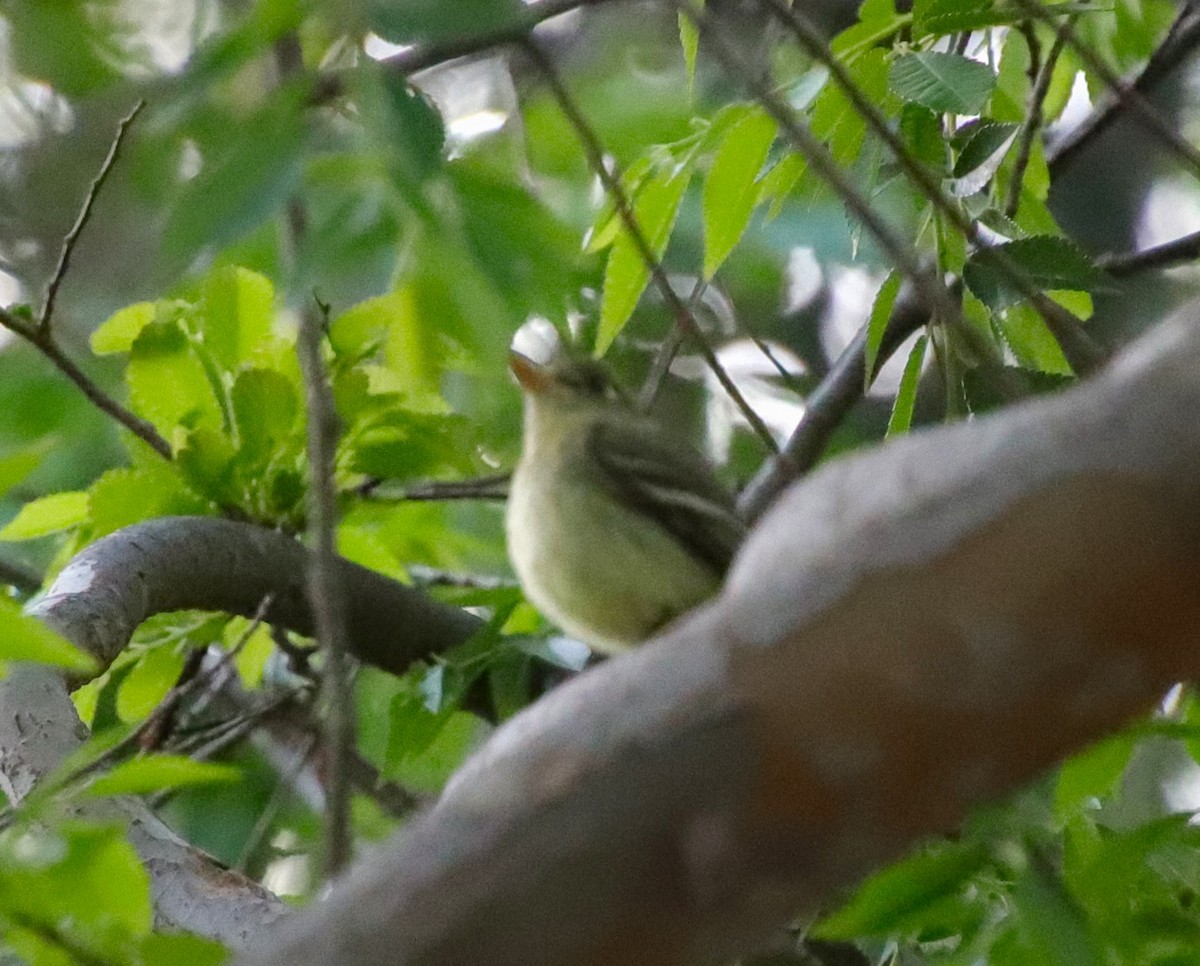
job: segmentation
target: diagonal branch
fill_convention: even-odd
[[[57,264],[47,288],[46,298],[37,326],[40,333],[49,333],[56,296],[67,272],[74,249],[91,216],[94,205],[100,191],[114,167],[129,128],[145,106],[146,101],[138,101],[129,114],[119,122],[117,130],[99,170],[92,182],[74,224],[65,237],[61,246]]]
[[[1146,98],[1135,82],[1128,83],[1120,77],[1083,42],[1079,39],[1069,19],[1062,26],[1067,42],[1087,68],[1104,82],[1125,111],[1189,168],[1195,176],[1200,177],[1200,152],[1179,131],[1175,123],[1154,104]],[[1018,7],[1028,16],[1053,27],[1058,15],[1042,6],[1034,0],[1015,0]],[[1059,165],[1063,164],[1061,151],[1055,160]]]
[[[1129,82],[1120,82],[1109,97],[1092,111],[1085,120],[1073,128],[1068,134],[1047,150],[1047,163],[1053,176],[1061,175],[1089,146],[1129,109],[1129,101],[1117,95],[1120,89],[1134,91],[1146,98],[1164,80],[1172,75],[1195,51],[1200,42],[1200,6],[1192,0],[1182,5],[1179,15],[1163,42],[1154,52],[1141,72]]]
[[[0,308],[0,325],[32,344],[72,382],[76,385],[88,400],[99,409],[146,443],[160,456],[169,461],[173,456],[170,445],[150,422],[138,416],[111,397],[83,372],[65,353],[48,328],[43,329],[23,318],[11,309]]]

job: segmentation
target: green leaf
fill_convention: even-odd
[[[242,776],[239,769],[231,766],[193,760],[185,756],[161,754],[138,758],[118,764],[111,771],[95,780],[88,788],[88,793],[93,796],[144,794],[187,786],[239,782]]]
[[[941,176],[946,166],[946,148],[939,119],[935,113],[919,104],[910,103],[903,106],[900,121],[900,132],[906,145],[914,157],[925,163]]]
[[[1066,819],[1082,809],[1088,800],[1105,796],[1114,790],[1131,758],[1136,744],[1135,739],[1129,735],[1119,735],[1100,742],[1068,760],[1060,769],[1054,791],[1054,808],[1057,818]]]
[[[612,248],[606,266],[600,319],[595,348],[596,356],[603,355],[631,316],[650,278],[650,271],[629,232],[622,225],[622,231]],[[691,166],[666,167],[648,179],[639,192],[633,206],[635,219],[654,256],[660,258],[665,250],[686,189],[691,177]]]
[[[156,460],[134,468],[122,468],[106,471],[89,489],[89,536],[95,539],[127,526],[156,516],[201,514],[207,511],[207,506],[185,487],[175,464]]]
[[[178,680],[184,664],[184,655],[176,646],[162,645],[150,649],[140,656],[120,683],[116,705],[117,714],[123,722],[132,722],[141,720],[155,708]]]
[[[923,926],[928,909],[964,888],[970,878],[985,866],[986,854],[979,846],[946,844],[933,847],[898,862],[871,877],[848,903],[818,924],[813,933],[822,937],[848,939],[866,936],[881,936]]]
[[[192,350],[187,337],[177,323],[157,321],[145,327],[133,344],[126,375],[134,408],[170,440],[177,426],[208,426],[216,428],[222,425],[222,413],[208,372]]]
[[[874,301],[868,323],[867,340],[865,350],[865,375],[867,388],[874,381],[878,352],[898,294],[901,286],[902,276],[894,270],[886,278],[880,288]]]
[[[964,280],[973,293],[994,311],[1001,310],[1024,298],[996,264],[995,254],[1003,255],[1016,270],[1024,272],[1034,288],[1041,291],[1054,290],[1087,291],[1099,283],[1103,276],[1083,251],[1066,238],[1042,235],[1012,241],[972,254],[964,270]]]
[[[857,109],[851,102],[839,84],[828,82],[813,104],[811,126],[814,135],[827,142],[830,152],[838,163],[847,166],[856,160],[861,150],[866,130],[866,123]],[[881,48],[875,48],[862,55],[849,69],[850,76],[867,99],[880,104],[887,92],[887,53]]]
[[[82,97],[122,80],[120,66],[125,59],[117,50],[116,38],[106,37],[102,28],[103,20],[90,5],[60,0],[11,0],[4,5],[4,14],[11,31],[10,43],[16,69],[22,74],[49,84],[60,94],[70,98]]]
[[[16,515],[0,532],[0,541],[20,541],[39,538],[73,528],[84,522],[88,516],[88,496],[86,492],[63,492],[42,497],[25,504]]]
[[[291,435],[296,426],[299,404],[296,389],[289,378],[273,369],[253,368],[239,373],[230,392],[241,457],[251,463],[264,459],[283,441]]]
[[[225,145],[213,145],[212,154],[199,174],[184,186],[168,219],[164,237],[167,249],[178,256],[191,257],[200,249],[221,247],[258,227],[263,221],[280,211],[292,193],[302,171],[300,154],[305,134],[304,113],[307,109],[308,86],[281,88],[255,115],[231,120],[239,136],[227,138]]]
[[[92,673],[95,669],[95,663],[90,656],[46,627],[40,621],[22,614],[14,602],[0,598],[0,660],[28,661],[58,666],[81,673]]]
[[[925,356],[927,337],[923,335],[915,342],[905,366],[887,429],[887,437],[905,434],[910,429],[916,398],[916,394]]]
[[[369,0],[364,5],[370,27],[384,38],[395,43],[426,44],[447,40],[462,40],[466,24],[471,34],[482,35],[511,32],[524,21],[524,8],[519,0],[457,0],[452,5],[439,0],[408,0],[401,4],[386,0]]]
[[[59,441],[50,436],[43,436],[26,445],[20,446],[0,459],[0,496],[23,481],[44,462]]]
[[[274,287],[268,278],[244,268],[228,265],[214,271],[205,278],[201,288],[201,298],[197,308],[205,345],[225,368],[231,371],[251,356],[252,352],[266,341],[271,333],[274,315]]]
[[[1018,124],[987,121],[974,121],[955,132],[955,139],[958,155],[953,170],[954,177],[962,177],[980,167],[1002,149],[1008,147],[1018,128]]]
[[[982,110],[996,83],[996,76],[988,66],[960,55],[933,51],[908,53],[896,58],[892,65],[888,78],[889,87],[902,99],[921,104],[935,111],[962,114],[975,114]]]
[[[7,924],[10,918],[43,926],[42,934],[68,936],[74,946],[93,952],[86,962],[127,963],[129,940],[150,934],[152,919],[149,877],[121,827],[71,821],[57,824],[53,829],[30,827],[4,841],[0,855],[0,902]],[[70,963],[82,962],[71,956]]]
[[[703,204],[705,249],[703,270],[705,279],[709,281],[737,243],[747,226],[759,195],[757,180],[777,133],[777,125],[773,119],[760,110],[749,115],[729,130],[717,151],[704,185]]]
[[[102,355],[128,352],[143,328],[155,320],[156,306],[154,302],[140,302],[118,310],[97,328],[90,337],[90,345],[93,352],[98,355]]]
[[[1072,375],[1072,370],[1063,353],[1061,348],[1039,313],[1027,303],[1010,307],[1000,315],[1000,331],[1020,363],[1024,366],[1044,373],[1067,376]]]

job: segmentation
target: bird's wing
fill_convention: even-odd
[[[622,503],[662,527],[717,574],[724,575],[747,529],[737,515],[732,497],[713,474],[712,468],[698,453],[664,435],[658,428],[649,426],[639,417],[631,415],[626,422],[605,421],[591,428],[585,442],[603,483]]]

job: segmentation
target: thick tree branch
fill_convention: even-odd
[[[139,799],[123,797],[92,802],[81,808],[79,813],[94,820],[118,821],[127,826],[129,838],[149,874],[157,928],[190,930],[240,949],[285,914],[286,908],[278,899],[244,876],[221,868],[214,860],[181,840]],[[55,770],[81,743],[86,733],[60,675],[50,668],[27,666],[12,668],[0,684],[0,787],[12,804],[18,804],[37,782]]]
[[[181,609],[204,609],[253,616],[263,597],[272,595],[266,620],[309,636],[315,631],[304,585],[311,552],[286,535],[248,524],[206,517],[164,517],[123,529],[87,547],[67,565],[29,611],[107,666],[124,648],[136,626],[155,613]],[[448,649],[465,640],[481,626],[480,619],[395,582],[375,572],[338,558],[335,567],[346,598],[350,652],[363,661],[400,674],[414,661]]]
[[[267,951],[239,960],[245,966],[459,964],[487,949],[489,964],[713,964],[747,949],[792,914],[814,911],[923,836],[952,830],[971,807],[1007,794],[1065,755],[1149,708],[1169,683],[1200,668],[1200,495],[1200,431],[1185,415],[1200,409],[1200,306],[1195,305],[1117,358],[1106,373],[1081,387],[985,418],[914,435],[831,464],[789,491],[751,533],[721,597],[653,642],[570,681],[503,727],[458,775],[435,808],[348,877],[330,899],[299,914]]]

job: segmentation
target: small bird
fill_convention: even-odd
[[[565,631],[601,653],[614,654],[640,643],[673,619],[715,593],[747,528],[736,512],[730,493],[718,482],[708,461],[650,417],[634,411],[619,394],[600,363],[561,354],[543,366],[514,350],[509,364],[524,392],[524,432],[522,452],[511,482],[506,521],[509,555],[528,598]]]

